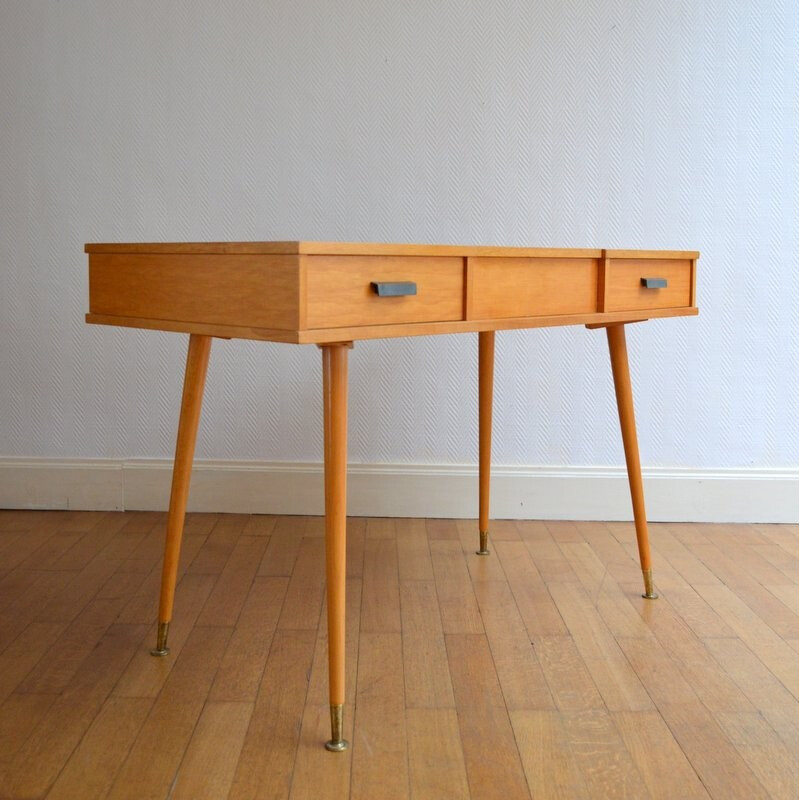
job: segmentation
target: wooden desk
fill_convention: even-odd
[[[589,328],[606,327],[646,597],[655,598],[625,337],[625,324],[657,317],[696,315],[695,290],[697,252],[561,249],[297,242],[248,243],[88,244],[90,307],[86,322],[190,333],[167,526],[155,656],[165,656],[193,456],[212,337],[239,338],[294,343],[316,343],[322,350],[329,680],[332,732],[328,750],[344,750],[342,710],[344,701],[347,394],[348,350],[360,339],[478,331],[479,451],[479,556],[488,555],[490,454],[495,330],[582,324]]]

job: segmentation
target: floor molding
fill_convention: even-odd
[[[76,460],[0,458],[0,507],[38,509],[165,510],[168,504],[171,464],[170,460]],[[797,523],[798,519],[798,471],[794,469],[644,469],[644,482],[650,521]],[[519,519],[628,520],[632,516],[624,468],[592,467],[498,466],[492,470],[492,517]],[[353,465],[348,470],[348,512],[355,516],[384,516],[470,518],[477,516],[477,469],[473,466],[449,465]],[[195,465],[189,501],[189,510],[243,513],[318,514],[324,510],[321,464],[268,462],[197,461]]]

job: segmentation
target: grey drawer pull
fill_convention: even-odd
[[[371,286],[373,290],[378,296],[385,297],[408,296],[417,294],[417,287],[415,282],[371,282]]]
[[[668,284],[667,279],[661,278],[650,278],[642,277],[641,280],[641,285],[646,288],[651,289],[667,288]]]

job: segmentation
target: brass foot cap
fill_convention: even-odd
[[[478,555],[489,555],[490,551],[487,549],[483,549],[476,551],[477,556]]]
[[[340,752],[346,750],[349,746],[349,742],[343,739],[337,740],[330,740],[325,743],[325,747],[328,751],[335,752]]]
[[[641,596],[646,599],[658,599],[659,595],[656,593],[643,593]]]
[[[159,648],[158,647],[150,649],[150,655],[158,657],[163,657],[169,654],[170,650],[168,647]]]

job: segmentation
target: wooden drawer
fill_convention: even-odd
[[[599,258],[527,258],[477,257],[469,259],[468,273],[469,277],[468,319],[478,319],[562,315],[596,312],[597,308],[597,289]]]
[[[91,253],[89,274],[90,310],[91,314],[129,318],[290,330],[299,327],[299,289],[297,257],[289,255],[162,253],[120,253]]]
[[[604,302],[604,311],[615,311],[685,307],[692,305],[691,291],[693,264],[692,259],[682,259],[634,258],[630,259],[609,258],[606,263]],[[643,279],[660,279],[667,282],[664,288],[645,288]]]
[[[463,259],[458,257],[372,256],[312,256],[303,256],[302,263],[306,286],[306,328],[318,328],[461,320],[464,312]],[[371,284],[378,283],[406,282],[416,284],[416,294],[404,296],[379,296]]]

